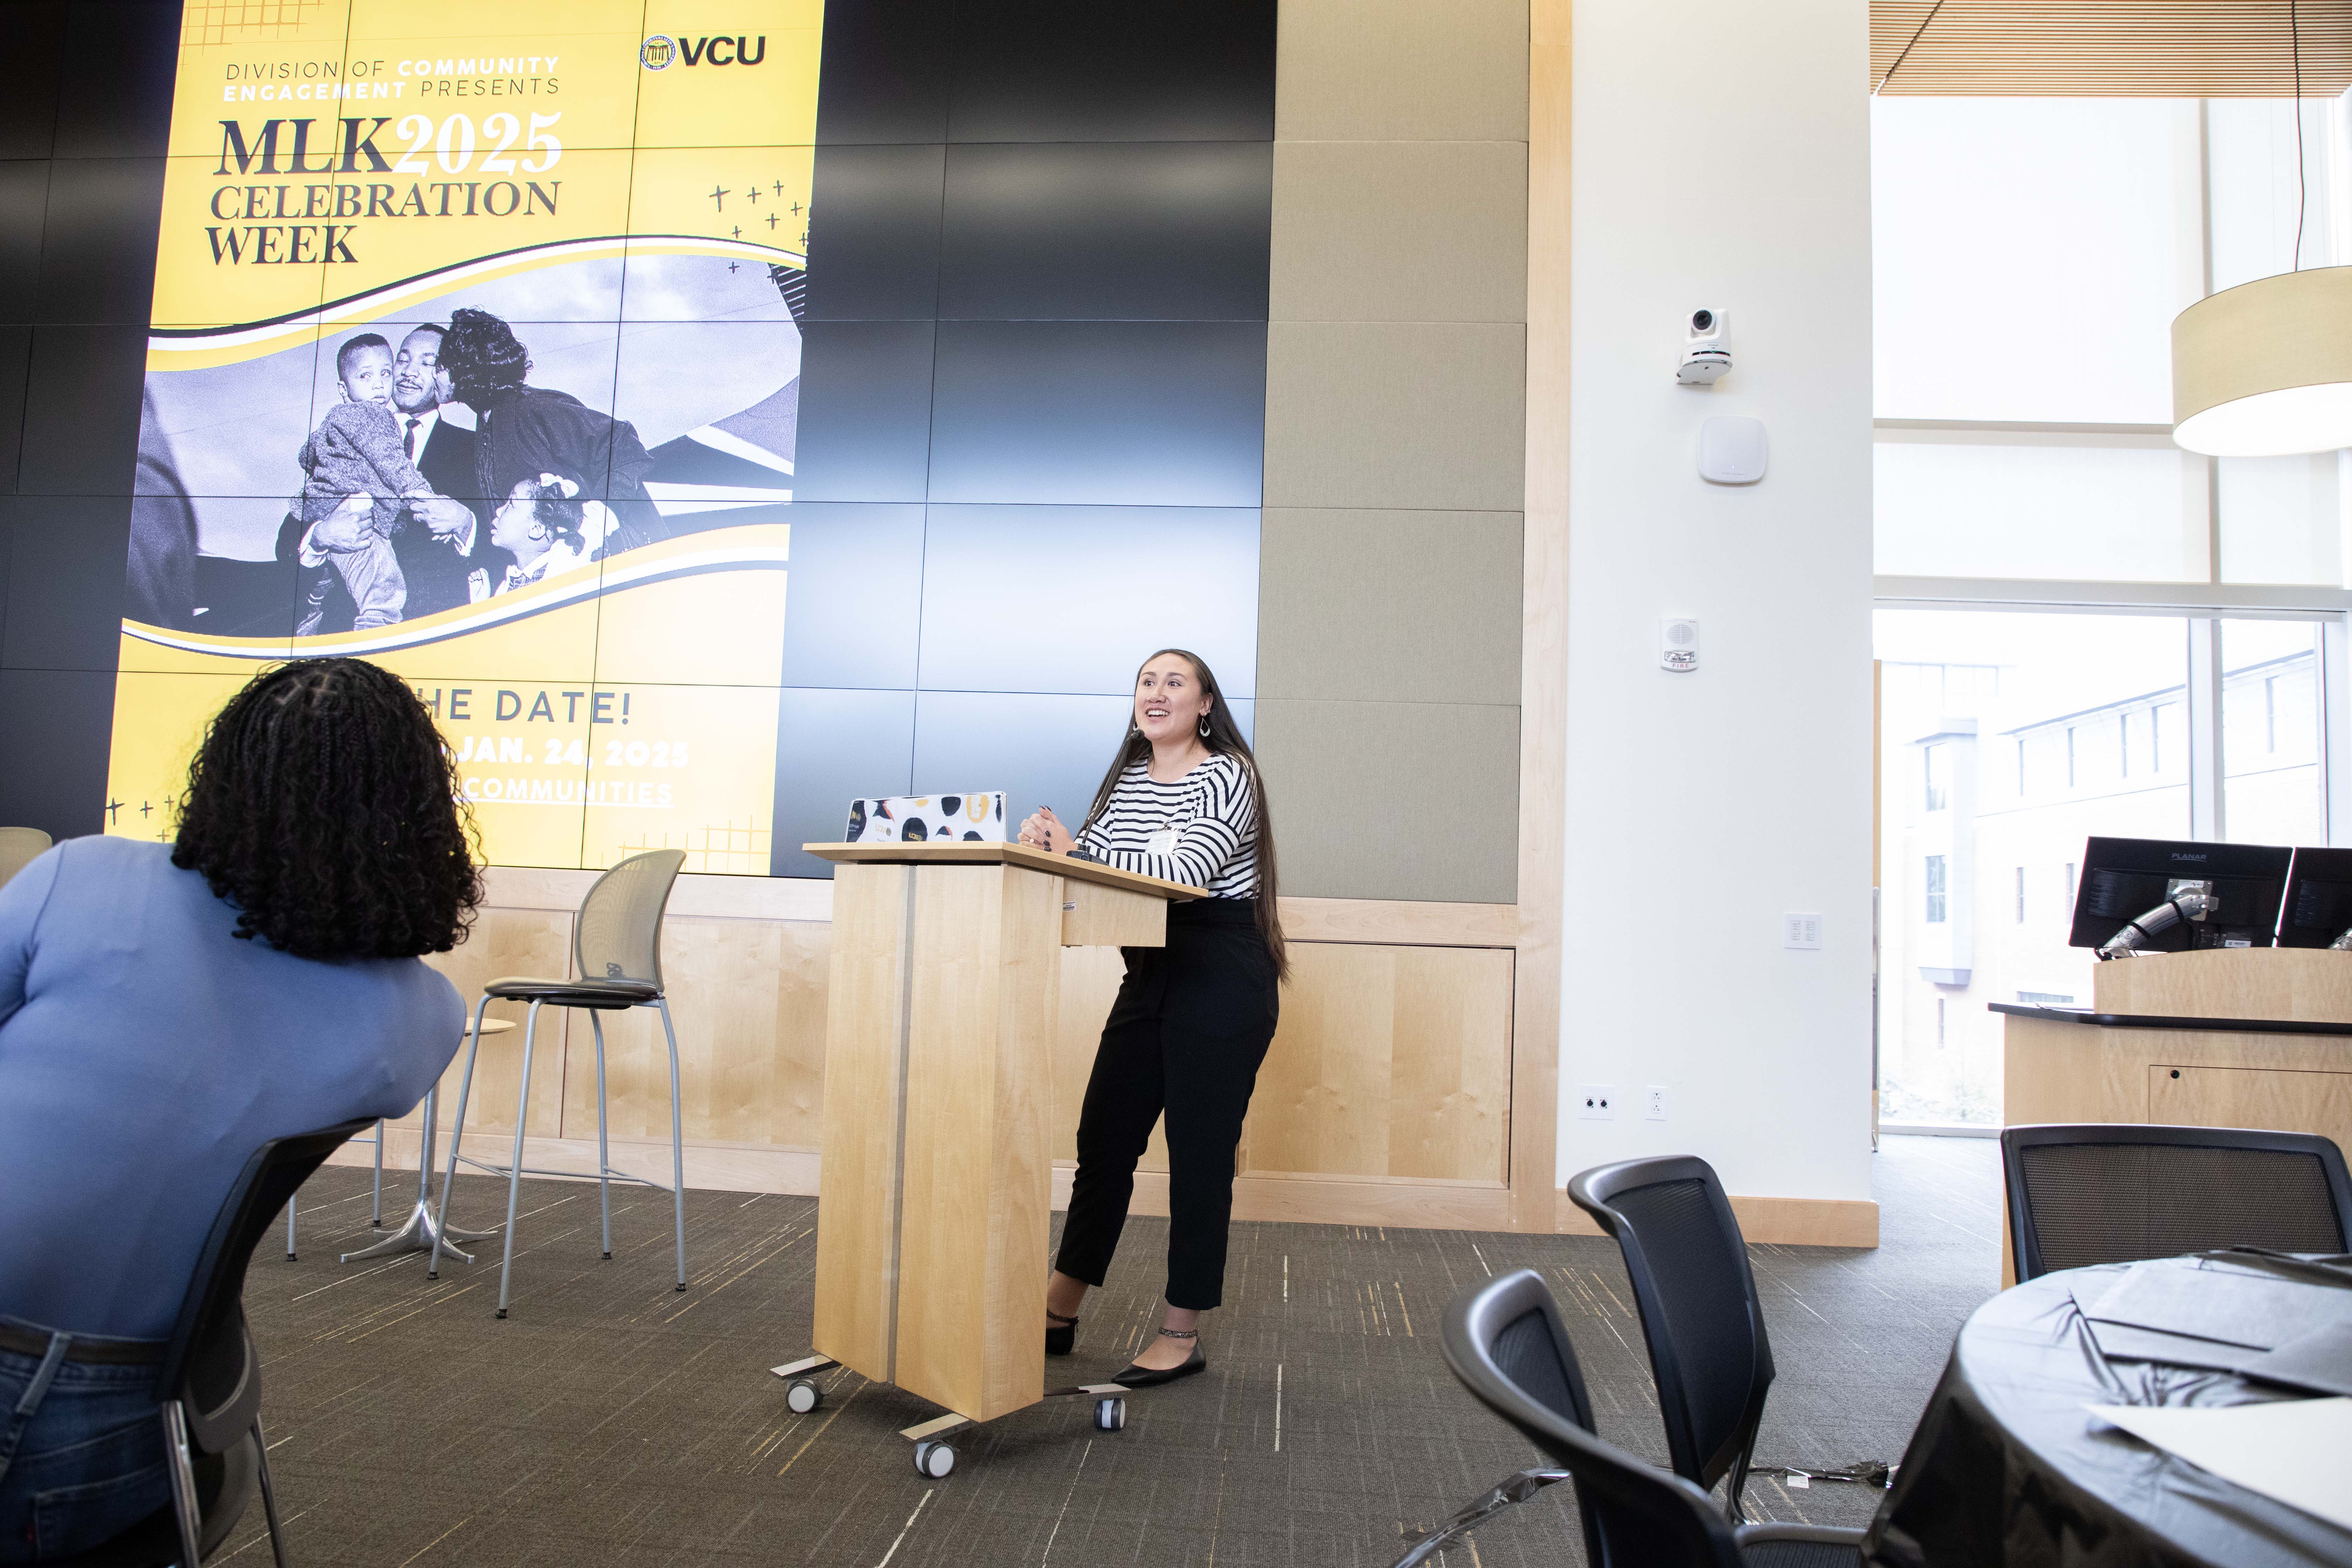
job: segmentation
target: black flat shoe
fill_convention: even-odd
[[[1045,1353],[1050,1356],[1066,1356],[1073,1352],[1077,1318],[1064,1318],[1048,1310],[1045,1315],[1051,1320],[1045,1331]]]
[[[1189,1359],[1173,1367],[1163,1369],[1145,1369],[1132,1363],[1115,1375],[1111,1381],[1131,1389],[1161,1385],[1203,1372],[1209,1367],[1204,1353],[1196,1342]],[[1195,1338],[1193,1334],[1172,1334],[1163,1329],[1162,1335],[1176,1338]]]

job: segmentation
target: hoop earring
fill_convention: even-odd
[[[1208,714],[1204,712],[1198,724],[1198,733],[1200,737],[1205,739],[1210,737],[1212,733],[1212,727]]]

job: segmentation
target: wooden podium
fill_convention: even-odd
[[[2004,1017],[2004,1123],[2127,1122],[2269,1129],[2321,1134],[2352,1148],[2352,953],[2314,949],[2250,948],[2202,950],[2101,963],[2092,972],[2093,1005],[2087,1013],[1994,1003]],[[2002,1227],[2003,1284],[2014,1281],[2006,1215]]]
[[[822,1395],[807,1373],[833,1362],[945,1406],[952,1415],[907,1431],[919,1443],[917,1468],[939,1476],[943,1433],[1024,1408],[1045,1398],[1043,1335],[1052,1173],[1048,1123],[1059,946],[1163,946],[1167,902],[1205,897],[1204,890],[1007,843],[806,844],[807,852],[835,863],[813,1349],[818,1356],[775,1371],[790,1382],[793,1409],[814,1409]]]

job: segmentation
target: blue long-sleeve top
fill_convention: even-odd
[[[65,841],[43,854],[0,889],[0,1314],[75,1332],[140,1338],[168,1336],[208,1231],[243,1166],[261,1142],[358,1118],[404,1114],[417,1103],[454,1055],[465,1026],[462,1004],[448,981],[416,959],[306,960],[234,935],[236,914],[195,871],[172,866],[169,846],[96,836]]]

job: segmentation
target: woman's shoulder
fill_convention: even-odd
[[[1215,752],[1196,767],[1191,776],[1197,778],[1204,784],[1224,789],[1247,789],[1250,780],[1250,771],[1237,755],[1227,752]]]

